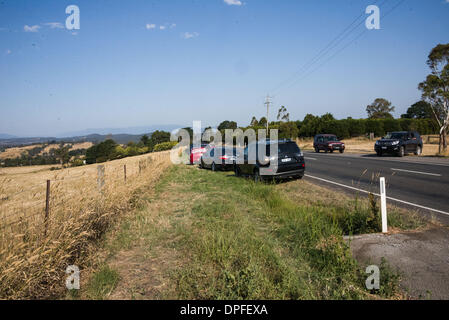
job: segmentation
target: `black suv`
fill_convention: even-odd
[[[272,141],[269,140],[265,141],[253,142],[243,149],[243,155],[239,154],[237,157],[234,169],[236,176],[247,175],[253,176],[256,182],[266,179],[285,178],[294,178],[299,179],[303,178],[305,170],[305,163],[303,154],[298,146],[295,142],[288,140],[280,140]],[[265,151],[263,159],[258,156],[260,147]],[[271,154],[270,149],[276,150],[275,154]]]
[[[414,131],[404,131],[400,132],[393,132],[389,133],[384,137],[376,142],[374,147],[376,152],[379,157],[386,153],[395,154],[401,157],[409,153],[413,153],[416,155],[421,155],[423,148],[423,142],[418,132]]]

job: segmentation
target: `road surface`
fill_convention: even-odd
[[[379,177],[385,177],[387,184],[387,201],[400,205],[412,207],[422,212],[431,213],[439,220],[445,223],[449,223],[449,160],[436,158],[411,156],[402,158],[386,156],[380,157],[368,154],[363,155],[359,154],[319,153],[305,152],[306,168],[306,179],[345,189],[350,192],[363,194],[367,192],[379,193]]]

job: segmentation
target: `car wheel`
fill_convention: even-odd
[[[215,164],[213,161],[211,168],[211,170],[215,172],[216,170],[217,172],[217,169]]]
[[[331,148],[330,153],[333,153],[335,151],[332,149]]]
[[[325,149],[325,153],[328,153],[330,151],[327,149]]]
[[[402,146],[399,151],[398,154],[399,157],[404,157],[405,153],[405,150],[403,146]]]
[[[204,163],[202,159],[201,159],[199,167],[202,169],[204,169]]]
[[[382,152],[381,151],[377,151],[376,153],[378,157],[381,157],[382,156]]]
[[[344,153],[344,150],[342,150],[338,151],[342,154]]]
[[[415,153],[415,155],[419,156],[420,155],[422,154],[422,150],[421,146],[417,146]]]
[[[317,148],[315,148],[315,152],[318,153],[321,151]]]
[[[236,177],[240,177],[241,175],[241,171],[239,167],[237,166],[236,165],[234,169],[235,175]]]
[[[259,170],[256,170],[254,173],[254,182],[258,183],[263,181],[262,176],[261,178]]]

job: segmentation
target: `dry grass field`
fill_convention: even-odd
[[[374,144],[376,140],[381,139],[376,137],[374,141],[371,141],[365,137],[356,138],[348,139],[343,140],[346,146],[345,152],[352,153],[374,153]],[[423,150],[423,156],[434,156],[438,155],[438,144],[434,144],[424,143]],[[301,149],[311,151],[309,150],[313,150],[313,138],[308,138],[304,139],[298,139],[297,142]],[[423,138],[424,142],[428,140]]]
[[[13,159],[19,157],[24,153],[28,154],[28,151],[34,148],[39,147],[43,147],[42,143],[34,145],[19,147],[9,148],[2,152],[0,152],[0,159]],[[73,144],[69,151],[71,151],[90,148],[93,144],[92,142],[85,142],[81,143],[77,143]],[[42,155],[45,153],[50,153],[51,149],[55,149],[59,148],[60,144],[48,144],[38,155]]]
[[[104,186],[100,189],[98,181],[98,164],[52,171],[49,166],[41,166],[0,169],[0,299],[29,298],[50,298],[59,294],[64,288],[65,269],[68,265],[75,264],[81,267],[87,265],[91,244],[101,236],[115,218],[131,209],[136,203],[135,192],[141,188],[151,188],[170,164],[169,152],[162,152],[123,159],[104,163]],[[51,180],[49,219],[45,220],[46,192],[46,180]],[[126,165],[126,182],[124,175],[124,165]]]

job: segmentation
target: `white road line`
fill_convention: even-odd
[[[401,169],[391,168],[392,171],[397,171],[413,173],[418,174],[428,175],[432,176],[436,176],[440,177],[442,176],[441,174],[437,174],[424,172],[415,171],[411,170],[407,170]]]
[[[312,160],[317,161],[317,159],[315,158],[305,157],[306,160]]]
[[[361,189],[346,185],[332,181],[325,179],[313,176],[307,174],[304,176],[311,178],[325,182],[339,186],[350,189],[369,194],[370,193],[371,193],[376,196],[380,197],[380,194],[374,193]],[[390,197],[387,196],[387,199],[394,201],[412,206],[423,209],[435,212],[449,216],[449,212],[447,212],[427,207],[409,202],[402,200]]]

